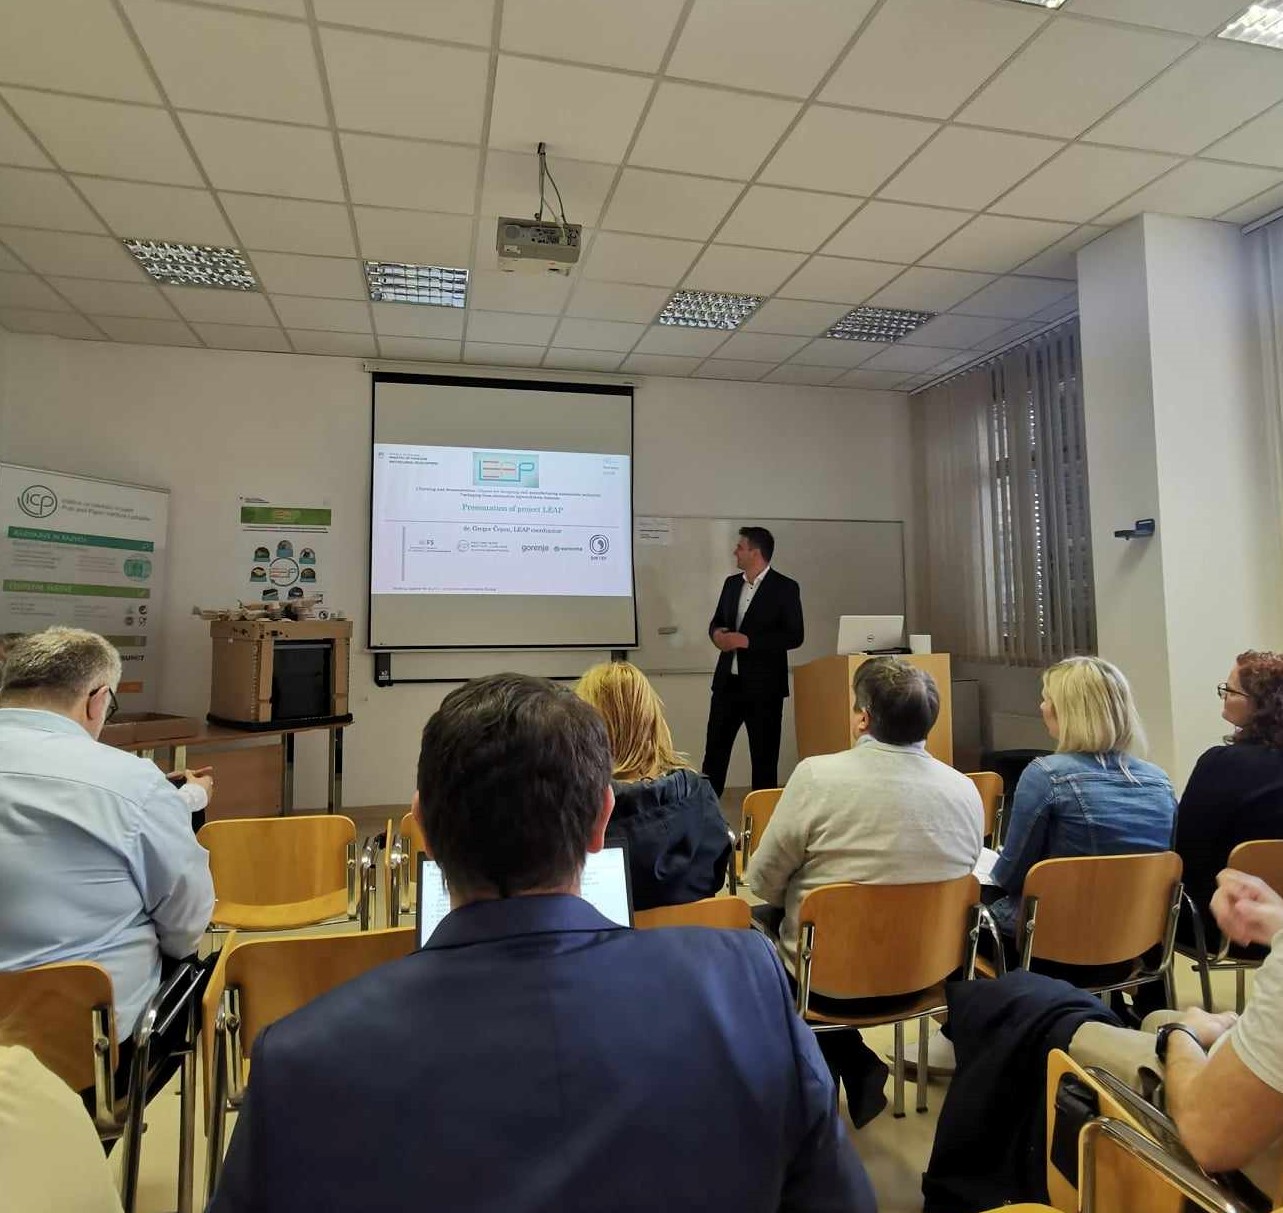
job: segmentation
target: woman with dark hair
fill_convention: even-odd
[[[1184,862],[1184,887],[1207,924],[1218,871],[1226,867],[1230,851],[1241,842],[1283,837],[1283,654],[1247,650],[1239,655],[1226,680],[1216,688],[1223,703],[1222,716],[1235,730],[1224,743],[1204,752],[1190,776],[1179,805],[1175,848]],[[1193,938],[1184,917],[1181,928],[1182,939]]]

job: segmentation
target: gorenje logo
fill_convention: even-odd
[[[31,518],[43,519],[51,515],[57,510],[59,502],[53,490],[43,485],[38,484],[27,487],[17,498],[20,509]]]

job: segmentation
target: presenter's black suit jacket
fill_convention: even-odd
[[[756,699],[787,698],[789,693],[787,652],[804,643],[804,623],[798,582],[770,568],[754,594],[740,627],[735,628],[740,594],[744,581],[741,572],[727,578],[709,628],[710,639],[716,629],[738,630],[748,637],[750,647],[734,652],[721,652],[711,684],[714,691],[725,689],[733,672],[733,658],[737,656],[741,693],[747,697]]]

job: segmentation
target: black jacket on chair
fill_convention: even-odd
[[[787,652],[800,646],[804,639],[804,624],[799,585],[796,581],[769,568],[753,596],[740,627],[736,629],[736,616],[744,579],[740,572],[727,578],[709,627],[710,638],[717,628],[742,632],[749,640],[749,648],[720,654],[712,681],[713,691],[724,689],[735,670],[733,660],[738,657],[738,672],[743,693],[754,698],[787,698],[789,693]]]

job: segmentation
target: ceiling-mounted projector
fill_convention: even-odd
[[[498,221],[496,244],[500,269],[506,272],[527,271],[567,275],[580,256],[582,225],[552,221],[501,217]]]

